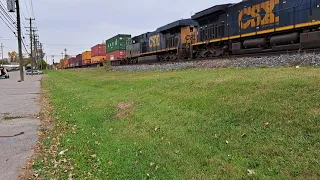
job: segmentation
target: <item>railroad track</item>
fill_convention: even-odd
[[[171,64],[185,62],[192,62],[210,60],[227,60],[240,58],[255,57],[257,58],[262,57],[279,55],[283,55],[287,54],[289,55],[307,53],[313,53],[320,54],[320,48],[315,48],[317,49],[309,49],[297,50],[277,51],[268,51],[259,53],[247,54],[240,54],[224,56],[217,57],[203,58],[198,58],[185,60],[175,61],[150,61],[142,63],[134,64],[129,64],[121,65],[119,66],[123,66],[142,65],[156,65]]]

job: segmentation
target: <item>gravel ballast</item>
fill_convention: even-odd
[[[197,68],[202,68],[207,69],[216,68],[237,67],[235,68],[258,67],[266,67],[289,66],[320,66],[320,54],[312,53],[304,53],[300,54],[288,54],[268,56],[256,57],[250,57],[228,58],[210,60],[192,61],[177,62],[173,63],[153,64],[141,64],[133,65],[117,66],[111,67],[111,70],[116,71],[167,71],[184,69]]]

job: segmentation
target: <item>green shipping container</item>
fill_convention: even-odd
[[[129,40],[131,39],[131,35],[121,34],[118,35],[113,37],[107,40],[106,41],[106,53],[111,52],[119,50],[126,50],[126,46],[128,41]]]

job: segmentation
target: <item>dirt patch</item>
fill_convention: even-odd
[[[127,117],[132,114],[133,110],[134,104],[133,102],[122,102],[118,104],[117,107],[117,113],[115,117],[118,118],[123,118]]]
[[[320,108],[314,108],[313,110],[312,108],[312,113],[316,115],[320,115]]]

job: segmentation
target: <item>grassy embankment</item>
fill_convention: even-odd
[[[55,118],[55,129],[42,140],[44,147],[56,150],[38,158],[34,167],[42,177],[48,178],[52,177],[64,179],[71,177],[78,179],[89,177],[96,179],[143,179],[147,178],[166,179],[225,179],[254,178],[263,179],[267,178],[278,179],[288,178],[309,179],[316,179],[320,177],[319,161],[320,155],[320,68],[267,68],[263,69],[248,69],[188,70],[168,72],[116,72],[94,71],[62,71],[48,72],[42,88],[48,90],[54,109],[51,116]],[[57,155],[53,164],[52,156],[67,149],[64,155]],[[54,149],[58,142],[58,149]]]

